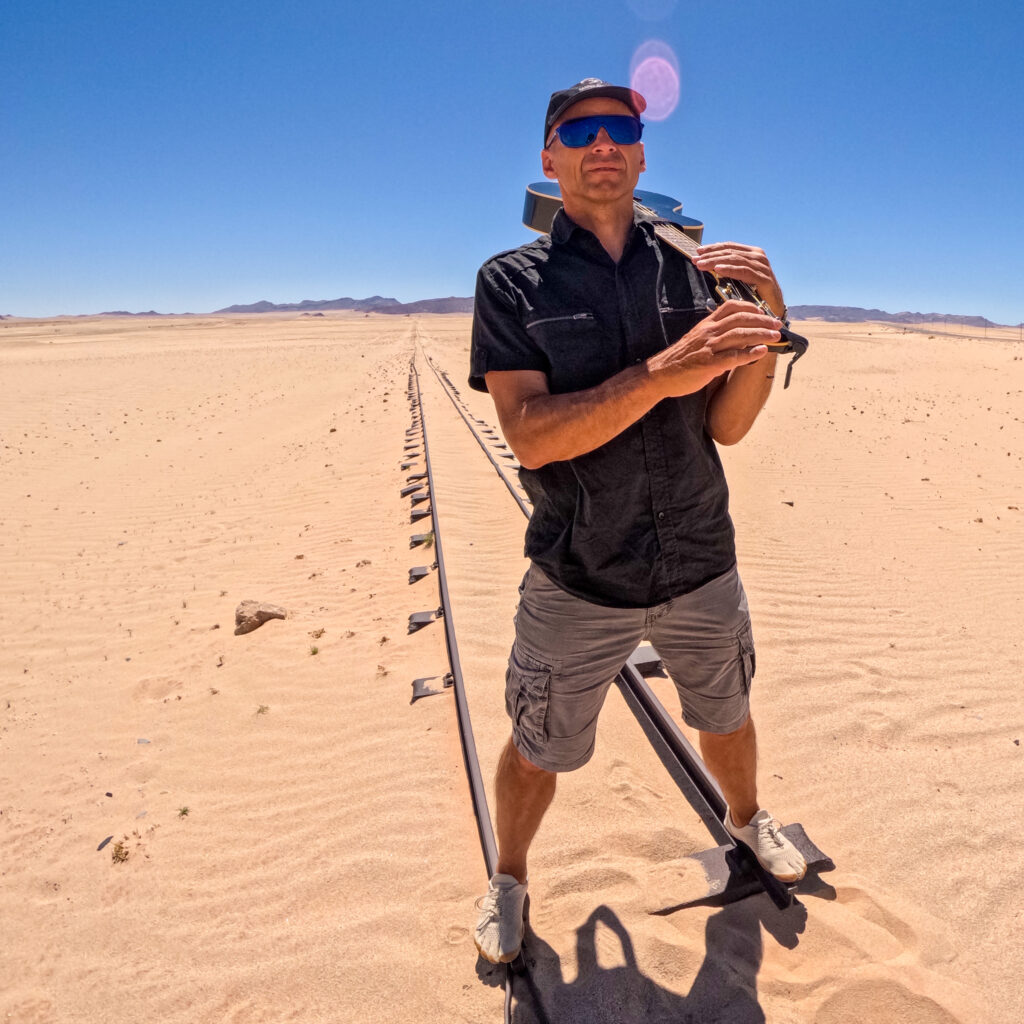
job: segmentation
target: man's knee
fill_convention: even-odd
[[[752,717],[748,714],[740,725],[728,731],[723,732],[704,730],[699,730],[701,738],[709,737],[713,743],[716,739],[726,740],[739,737],[746,732],[753,728]]]
[[[555,774],[532,763],[518,750],[512,738],[510,738],[503,754],[503,760],[512,771],[521,776],[529,778],[541,777]]]

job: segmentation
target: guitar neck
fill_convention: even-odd
[[[676,225],[661,219],[657,212],[634,198],[634,205],[636,210],[652,218],[657,237],[692,260],[698,254],[699,244]],[[721,277],[709,272],[715,283],[715,289],[720,301],[735,299],[754,303],[764,313],[772,316],[776,315],[751,285],[735,280]],[[780,329],[780,341],[766,346],[777,353],[794,352],[793,358],[787,368],[784,387],[789,388],[793,365],[808,349],[808,341],[785,326]]]
[[[753,302],[761,307],[763,311],[770,314],[770,310],[753,287],[742,282],[720,277],[712,273],[720,300],[735,299]],[[653,224],[656,235],[665,242],[691,259],[698,254],[699,245],[676,225],[668,222],[661,221]],[[636,207],[642,212],[656,216],[656,212],[646,207],[634,200]]]
[[[674,225],[662,222],[653,224],[655,232],[660,239],[690,258],[696,255],[699,248],[697,243],[680,229]]]
[[[677,226],[662,220],[654,223],[654,229],[659,238],[689,257],[695,256],[699,247],[698,243]],[[634,199],[635,208],[640,212],[653,218],[660,216],[656,211]]]

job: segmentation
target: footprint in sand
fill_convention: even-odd
[[[664,799],[664,795],[648,785],[645,779],[641,778],[633,767],[620,760],[615,760],[612,764],[609,773],[609,787],[625,804],[639,809],[648,807],[652,800],[659,801]]]
[[[856,982],[847,986],[826,999],[813,1018],[814,1024],[862,1024],[869,1021],[890,1021],[902,1024],[966,1024],[965,1020],[951,1014],[928,996],[913,992],[898,983],[882,980]]]

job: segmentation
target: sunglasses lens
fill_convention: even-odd
[[[596,137],[598,129],[594,128],[590,119],[577,119],[563,123],[557,130],[558,137],[564,145],[573,148],[582,147],[592,143]]]
[[[572,148],[579,148],[593,144],[597,138],[602,126],[616,145],[631,145],[639,141],[642,135],[643,126],[638,118],[621,115],[607,115],[574,119],[565,122],[557,128],[557,133],[563,145]]]

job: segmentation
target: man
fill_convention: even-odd
[[[525,537],[531,565],[524,578],[506,679],[506,706],[514,727],[496,774],[497,870],[483,899],[474,938],[481,955],[491,962],[511,962],[522,945],[528,850],[555,791],[556,774],[581,767],[593,754],[597,717],[611,681],[642,638],[651,639],[679,692],[684,720],[699,731],[702,756],[728,799],[725,827],[782,881],[798,880],[807,868],[801,856],[757,802],[755,732],[747,704],[755,654],[747,606],[737,569],[726,483],[715,445],[742,440],[770,394],[776,358],[765,346],[779,340],[781,322],[750,304],[731,300],[714,309],[703,270],[752,284],[778,317],[786,316],[782,293],[762,250],[732,243],[704,246],[693,262],[658,241],[650,224],[634,214],[633,192],[645,164],[639,117],[647,102],[633,90],[587,79],[552,95],[544,125],[543,173],[559,182],[563,203],[549,235],[487,261],[478,277],[473,328],[470,384],[490,392],[506,439],[522,465],[521,480],[535,507]]]

